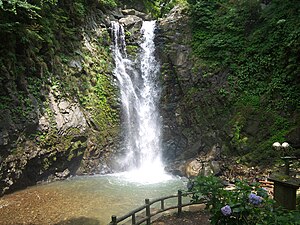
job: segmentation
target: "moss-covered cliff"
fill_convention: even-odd
[[[1,12],[0,20],[1,24],[0,69],[1,73],[0,84],[0,119],[0,178],[1,194],[22,187],[34,184],[39,181],[49,179],[59,179],[74,174],[106,172],[110,170],[108,165],[111,152],[116,151],[119,141],[119,120],[118,93],[112,73],[113,63],[109,49],[111,41],[109,33],[110,19],[114,17],[110,9],[115,5],[113,1],[93,1],[88,4],[84,1],[47,1],[31,4],[20,1],[12,2],[1,2],[0,8]]]
[[[137,14],[141,17],[136,23],[124,20],[126,35],[128,52],[133,58],[138,48],[136,26],[145,15],[128,9],[132,7],[159,17],[156,40],[158,57],[161,61],[161,78],[162,88],[161,111],[163,118],[163,154],[166,161],[184,160],[209,151],[219,144],[223,152],[231,156],[235,155],[245,162],[260,163],[274,161],[279,153],[270,148],[274,141],[289,141],[296,149],[300,147],[299,88],[300,35],[299,28],[299,2],[295,0],[283,3],[277,0],[267,1],[220,0],[216,1],[198,0],[116,1],[112,0],[74,1],[64,0],[32,1],[20,1],[0,1],[0,159],[0,186],[1,194],[48,179],[52,180],[64,178],[72,174],[111,172],[116,161],[114,156],[119,153],[121,139],[118,94],[112,71],[114,66],[110,50],[110,20],[120,20],[125,15],[114,7],[126,8],[125,13],[133,17]],[[165,14],[176,5],[169,15]],[[293,149],[294,153],[299,154],[299,150]]]
[[[290,154],[299,154],[300,138],[299,96],[300,98],[299,73],[300,38],[298,26],[300,19],[299,14],[300,6],[298,1],[291,1],[283,3],[279,1],[217,1],[191,0],[184,8],[180,7],[173,9],[170,15],[160,21],[160,28],[157,39],[160,57],[162,61],[162,77],[163,87],[162,109],[164,121],[165,157],[170,160],[176,158],[187,159],[200,153],[207,152],[218,143],[222,146],[222,152],[231,157],[236,156],[246,163],[253,163],[262,165],[273,164],[281,153],[272,149],[272,143],[288,141],[294,148]]]
[[[41,181],[63,179],[74,174],[112,173],[118,163],[115,155],[122,154],[120,148],[121,136],[120,123],[119,92],[113,72],[114,64],[110,48],[111,44],[111,21],[124,18],[123,22],[126,28],[127,50],[134,57],[138,48],[139,25],[146,14],[127,8],[134,7],[148,13],[157,13],[156,2],[145,0],[141,1],[135,0],[122,1],[110,0],[79,0],[73,1],[65,0],[19,1],[0,1],[0,37],[1,41],[0,50],[0,189],[0,195]],[[120,8],[129,9],[121,12]],[[136,27],[136,17],[139,23]]]

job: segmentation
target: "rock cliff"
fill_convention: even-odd
[[[22,41],[21,37],[11,35],[12,39],[0,32],[6,46],[0,49],[7,56],[0,58],[0,179],[0,195],[43,181],[61,179],[75,174],[112,173],[118,163],[116,156],[122,154],[120,146],[121,141],[119,95],[112,72],[114,65],[110,50],[111,39],[110,34],[110,21],[117,20],[124,25],[129,56],[134,57],[138,50],[139,31],[142,20],[148,20],[149,16],[134,9],[105,10],[100,7],[94,7],[86,11],[81,20],[73,16],[71,22],[66,19],[68,15],[62,15],[58,8],[63,6],[58,5],[51,9],[52,14],[57,13],[56,18],[49,18],[35,27],[31,26],[31,31],[38,30],[49,22],[55,24],[47,37],[47,30],[39,33],[44,41]],[[276,124],[283,124],[270,112],[262,113],[250,107],[238,107],[228,94],[231,90],[228,78],[230,71],[223,70],[216,73],[204,73],[205,64],[192,53],[193,38],[187,7],[176,6],[166,17],[158,20],[156,35],[157,56],[161,64],[161,80],[162,89],[160,107],[163,123],[163,156],[169,170],[180,175],[188,175],[187,170],[194,174],[203,167],[203,174],[218,173],[220,166],[217,162],[220,156],[226,153],[232,155],[246,155],[271,136],[271,130],[266,128],[274,123],[273,130],[278,128]],[[286,140],[299,149],[299,115],[293,112],[291,119],[293,126],[285,136]],[[76,11],[71,7],[68,14]]]
[[[163,132],[164,158],[168,164],[167,169],[181,175],[188,175],[186,172],[195,158],[199,173],[206,173],[212,167],[220,167],[215,162],[217,157],[207,160],[207,155],[219,145],[219,156],[232,158],[237,155],[245,163],[254,163],[261,165],[263,161],[273,164],[267,160],[271,157],[277,158],[280,153],[274,151],[271,146],[275,136],[276,132],[280,134],[281,127],[276,125],[283,112],[279,116],[273,111],[258,110],[247,105],[240,105],[229,93],[234,90],[229,81],[232,75],[230,69],[225,69],[214,72],[208,72],[206,63],[195,55],[192,48],[194,42],[190,15],[186,7],[177,6],[164,18],[159,20],[156,40],[157,46],[157,54],[161,62],[161,82],[163,87],[161,103],[161,112],[163,119]],[[294,111],[289,121],[282,125],[291,124],[283,138],[294,147],[294,155],[299,148],[299,134],[299,124],[296,119],[300,116]]]
[[[121,142],[119,92],[113,72],[114,64],[110,49],[111,43],[111,21],[119,21],[126,29],[127,50],[130,57],[134,57],[138,49],[142,21],[150,18],[146,14],[133,9],[116,9],[106,10],[96,7],[91,7],[81,23],[72,28],[79,32],[72,38],[64,40],[53,49],[44,48],[38,43],[36,47],[41,51],[37,53],[30,49],[24,50],[24,61],[20,60],[19,64],[27,68],[16,76],[16,72],[10,64],[2,64],[1,71],[5,76],[1,81],[1,99],[7,100],[0,105],[1,118],[0,123],[0,195],[41,182],[45,182],[63,179],[73,175],[95,174],[114,172],[118,165],[118,155],[123,154],[120,146]],[[64,31],[58,31],[58,40],[64,35]],[[35,70],[27,74],[26,70]],[[71,49],[65,50],[70,45]]]
[[[79,31],[74,39],[69,39],[57,46],[56,53],[37,44],[36,48],[41,48],[39,54],[30,49],[25,49],[22,58],[18,63],[26,68],[17,75],[12,62],[7,59],[9,63],[1,65],[1,73],[6,75],[1,80],[1,105],[0,110],[1,114],[0,131],[0,195],[44,181],[63,179],[72,175],[79,174],[108,173],[112,171],[112,156],[119,148],[119,112],[118,93],[112,73],[113,61],[110,55],[110,20],[115,19],[114,12],[108,11],[106,15],[98,8],[91,9],[80,26]],[[73,45],[72,50],[62,53],[62,49],[66,44]]]
[[[227,118],[221,118],[218,113],[218,110],[223,108],[225,103],[220,99],[216,97],[216,92],[220,86],[226,85],[226,74],[217,74],[210,77],[203,77],[201,74],[201,67],[197,67],[197,61],[193,57],[191,45],[192,35],[187,9],[183,7],[175,7],[166,18],[159,21],[159,29],[157,32],[157,38],[158,54],[161,60],[162,68],[162,77],[161,77],[163,89],[161,105],[161,109],[164,120],[164,155],[166,160],[183,159],[187,159],[195,156],[201,152],[208,152],[212,147],[218,143],[225,144],[227,129],[223,126]]]

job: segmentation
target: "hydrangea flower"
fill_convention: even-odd
[[[221,211],[224,216],[228,216],[231,215],[232,211],[230,206],[228,205],[227,205],[223,207],[222,206]]]
[[[260,205],[258,204],[262,203],[262,198],[259,196],[253,193],[252,192],[249,196],[249,202],[254,205]]]

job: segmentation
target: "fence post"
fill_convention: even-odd
[[[180,190],[178,190],[178,215],[180,215],[182,211],[182,191]]]
[[[135,213],[133,213],[132,216],[132,225],[135,225],[136,224],[136,220]]]
[[[151,217],[150,212],[150,203],[149,199],[145,199],[146,209],[146,218],[147,216],[146,224],[149,225],[150,225],[151,221],[151,219],[150,215]]]
[[[164,200],[165,199],[161,200],[161,210],[164,210]]]
[[[113,225],[117,225],[117,217],[114,215],[112,215],[111,219],[112,219],[110,224]]]

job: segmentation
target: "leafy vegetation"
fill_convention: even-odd
[[[298,25],[300,21],[300,2],[295,0],[289,1],[272,0],[267,4],[261,4],[262,1],[252,0],[248,1],[242,0],[215,0],[189,0],[193,31],[193,49],[203,73],[203,77],[227,73],[227,85],[221,87],[219,94],[225,102],[225,107],[231,107],[235,114],[229,124],[232,128],[233,138],[233,146],[240,150],[241,143],[252,150],[247,152],[236,151],[243,155],[248,154],[247,160],[253,158],[256,162],[269,158],[272,141],[276,140],[282,141],[288,133],[299,126],[300,92],[300,84],[299,80],[300,31]],[[243,132],[243,124],[255,117],[260,123],[260,131],[253,139]]]
[[[0,107],[2,126],[9,130],[11,126],[17,124],[18,130],[14,130],[14,136],[21,136],[15,144],[15,149],[1,150],[1,157],[5,158],[8,154],[23,154],[25,149],[22,142],[27,139],[49,152],[58,150],[66,152],[70,161],[84,150],[85,143],[71,141],[74,136],[83,135],[79,132],[71,133],[69,129],[63,134],[58,133],[55,117],[48,98],[50,90],[57,100],[62,98],[77,102],[81,105],[96,132],[89,136],[98,135],[97,131],[101,132],[102,137],[96,142],[105,145],[106,138],[117,136],[118,116],[116,102],[116,93],[111,76],[112,64],[109,48],[110,39],[108,33],[104,31],[91,40],[89,44],[93,45],[93,53],[83,47],[83,32],[92,32],[87,26],[86,17],[95,11],[111,9],[117,5],[117,1],[111,0],[95,0],[91,1],[81,0],[70,1],[66,0],[57,1],[53,0],[33,1],[19,0],[15,1],[0,1],[0,37],[1,41],[0,50]],[[49,123],[49,130],[40,132],[36,130],[38,119],[41,115],[45,116]],[[49,163],[43,163],[45,170],[52,165],[49,157]],[[80,64],[80,68],[72,66],[73,61]]]
[[[299,68],[297,65],[300,48],[300,31],[296,25],[300,20],[299,15],[300,5],[298,1],[290,1],[283,3],[277,0],[273,0],[270,4],[262,8],[259,1],[254,0],[248,1],[239,0],[237,1],[226,1],[222,0],[216,1],[191,0],[191,12],[193,21],[194,33],[194,39],[193,44],[195,53],[208,65],[207,72],[211,71],[216,72],[230,68],[230,74],[228,78],[231,86],[231,93],[234,97],[238,96],[241,101],[252,96],[257,96],[261,102],[273,108],[285,108],[291,110],[299,109],[299,101],[295,101],[299,95],[299,86],[294,83],[299,73]]]
[[[82,106],[89,110],[99,129],[104,130],[119,120],[116,110],[115,91],[109,77],[112,69],[108,46],[109,41],[109,34],[105,33],[100,37],[95,46],[98,56],[93,58],[85,50],[80,50],[82,46],[82,28],[87,14],[96,9],[109,10],[122,4],[142,5],[143,10],[160,15],[159,4],[172,5],[181,1],[155,1],[145,0],[141,1],[129,0],[125,2],[114,0],[77,0],[73,1],[67,0],[44,0],[28,1],[24,0],[0,1],[0,71],[1,75],[0,80],[0,110],[7,110],[16,124],[28,120],[39,108],[48,112],[47,94],[49,87],[61,97],[69,98],[76,97]],[[69,68],[69,63],[74,59],[83,58],[82,73]],[[83,73],[88,73],[93,77],[88,77]],[[91,69],[90,64],[94,65]]]
[[[118,2],[115,0],[98,0],[101,6],[105,8],[105,7],[108,8],[112,8],[116,7]]]
[[[270,198],[266,190],[262,188],[260,188],[258,183],[253,183],[249,184],[244,181],[237,181],[233,190],[225,190],[221,180],[216,177],[205,177],[199,176],[194,179],[192,191],[194,191],[193,200],[197,202],[201,199],[205,199],[207,202],[206,208],[210,210],[211,214],[211,224],[225,224],[229,225],[245,224],[253,225],[260,224],[266,224],[282,225],[280,224],[290,225],[299,223],[300,215],[300,211],[288,211],[276,206],[276,202]]]
[[[142,0],[119,1],[115,0],[62,0],[8,1],[0,0],[0,87],[0,112],[10,112],[14,121],[20,123],[29,119],[38,107],[47,111],[46,94],[50,88],[68,98],[76,97],[81,105],[88,110],[101,130],[117,122],[115,91],[110,81],[111,64],[108,46],[109,34],[104,34],[98,39],[96,50],[100,56],[93,58],[85,51],[74,52],[82,45],[82,28],[86,15],[96,8],[103,10],[122,5],[141,7],[155,17],[162,17],[178,4],[185,5],[188,1],[192,20],[193,36],[192,44],[197,65],[201,68],[201,76],[206,77],[226,73],[228,82],[217,90],[218,96],[211,96],[222,98],[224,108],[215,107],[207,113],[201,106],[193,106],[199,122],[205,113],[209,118],[208,122],[220,115],[233,114],[224,126],[231,127],[232,138],[230,142],[242,159],[258,163],[279,155],[270,148],[274,141],[285,141],[285,136],[299,125],[299,108],[300,84],[299,80],[300,30],[299,26],[300,4],[297,0],[284,1],[274,0],[267,4],[261,4],[261,1],[253,0]],[[245,132],[245,128],[254,117],[259,122],[257,134],[251,136]],[[81,73],[69,68],[70,61],[77,57],[83,59]],[[199,90],[195,84],[187,94],[194,97]],[[211,103],[210,99],[204,99],[207,106]],[[129,47],[131,52],[137,51],[134,47]],[[200,71],[196,67],[193,71]],[[85,73],[91,74],[89,78]]]
[[[150,14],[155,18],[160,18],[166,16],[169,11],[173,8],[178,5],[187,5],[187,0],[128,0],[126,1],[119,1],[119,2],[127,7],[131,7],[136,9]]]

